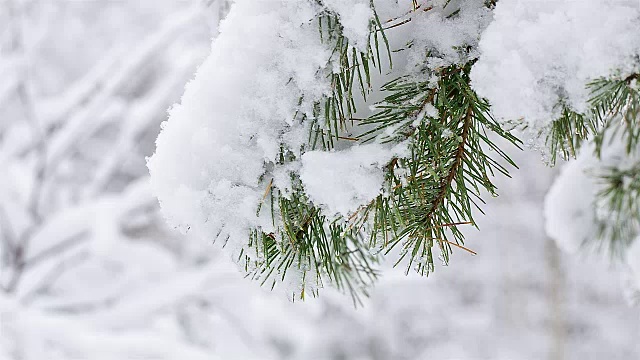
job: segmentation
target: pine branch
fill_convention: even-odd
[[[338,289],[349,292],[356,304],[361,302],[360,295],[367,295],[367,287],[373,283],[378,276],[374,266],[377,262],[377,256],[365,250],[367,245],[362,235],[339,221],[329,219],[307,199],[300,187],[291,196],[285,197],[279,190],[271,191],[272,209],[281,222],[277,233],[266,233],[256,230],[252,232],[249,247],[255,254],[243,252],[239,260],[244,261],[246,271],[252,278],[260,280],[263,285],[269,283],[273,289],[279,281],[284,281],[292,268],[301,280],[300,288],[292,293],[292,300],[305,298],[306,294],[318,296],[318,289],[323,287],[325,278]]]
[[[395,159],[387,166],[390,191],[390,196],[380,196],[362,211],[364,216],[355,221],[362,223],[365,217],[371,217],[373,222],[371,242],[386,249],[386,254],[397,245],[402,243],[402,252],[397,264],[409,256],[407,271],[417,262],[416,270],[422,274],[429,274],[434,268],[432,247],[437,241],[443,262],[448,263],[453,244],[462,245],[464,238],[457,225],[473,224],[473,209],[480,209],[477,202],[481,202],[481,188],[495,195],[495,188],[490,180],[494,170],[507,174],[507,170],[496,161],[485,155],[483,147],[494,149],[501,158],[513,163],[486,135],[485,130],[489,129],[515,144],[517,140],[499,128],[488,114],[488,105],[476,96],[469,86],[468,73],[471,67],[471,62],[460,67],[454,66],[439,71],[440,81],[434,89],[426,82],[414,82],[409,77],[395,80],[383,87],[390,93],[380,105],[381,111],[364,121],[361,125],[373,127],[365,133],[370,140],[376,137],[395,142],[409,141],[412,154],[409,158]],[[437,112],[429,114],[424,110],[430,106]],[[393,130],[391,135],[384,135],[389,128]],[[447,237],[452,237],[454,241],[450,242]]]
[[[350,136],[344,136],[354,124],[349,125],[349,120],[353,118],[357,110],[354,95],[358,94],[366,102],[371,90],[372,68],[377,68],[379,73],[382,73],[383,66],[380,48],[384,47],[390,67],[392,66],[392,58],[388,40],[385,31],[376,11],[373,0],[369,3],[374,15],[370,23],[368,45],[366,51],[360,51],[350,44],[349,40],[344,34],[344,29],[337,14],[327,10],[318,18],[319,33],[322,40],[334,47],[329,63],[336,63],[341,71],[337,72],[330,71],[326,76],[331,79],[331,94],[323,104],[317,104],[316,116],[312,120],[311,132],[309,136],[311,150],[319,147],[324,150],[329,150],[336,147],[336,142],[354,139]],[[333,65],[326,68],[333,69]]]
[[[551,152],[551,164],[555,164],[558,152],[565,158],[576,157],[577,151],[584,142],[592,138],[596,145],[596,152],[599,157],[601,152],[606,133],[619,133],[626,138],[628,153],[637,147],[640,141],[640,126],[638,126],[638,115],[640,111],[640,95],[637,89],[631,85],[640,77],[640,74],[632,74],[622,79],[609,79],[603,78],[592,81],[587,86],[591,93],[590,108],[588,112],[584,114],[577,113],[565,105],[561,104],[563,110],[560,118],[553,122],[547,140],[547,144]]]
[[[356,95],[368,102],[372,86],[373,68],[382,73],[381,47],[385,49],[391,66],[392,57],[384,27],[371,3],[375,15],[370,24],[369,48],[363,52],[353,47],[345,36],[338,15],[326,10],[318,19],[319,33],[323,41],[334,49],[326,69],[340,68],[339,72],[327,71],[332,90],[325,102],[315,104],[312,119],[297,113],[296,120],[311,122],[308,149],[332,150],[341,141],[407,143],[411,154],[406,157],[393,158],[385,168],[386,194],[379,196],[348,219],[329,217],[306,196],[303,183],[292,173],[292,192],[285,194],[270,182],[264,192],[270,200],[270,210],[277,231],[267,234],[258,228],[252,232],[249,246],[240,256],[248,275],[274,287],[279,281],[286,281],[288,274],[301,279],[300,288],[292,292],[292,299],[316,296],[327,281],[339,289],[349,292],[357,304],[378,275],[374,269],[380,252],[388,253],[401,243],[402,253],[397,263],[409,257],[407,271],[415,264],[418,273],[427,274],[434,270],[433,246],[437,244],[442,261],[447,263],[454,247],[475,254],[472,250],[462,245],[464,237],[458,226],[475,224],[472,212],[480,210],[481,194],[485,191],[495,196],[495,187],[491,181],[495,171],[508,175],[506,168],[497,160],[487,155],[487,149],[507,163],[516,166],[489,137],[488,131],[516,145],[518,140],[506,132],[490,117],[488,103],[477,96],[470,86],[469,73],[474,62],[437,69],[426,69],[418,76],[402,76],[382,86],[386,98],[376,106],[379,111],[365,119],[356,119]],[[283,148],[277,167],[296,160],[291,150]],[[416,2],[409,15],[419,11],[428,11],[432,7],[422,7]],[[352,136],[351,132],[356,128],[362,130],[360,135]],[[435,85],[429,80],[435,76],[439,79]]]
[[[640,204],[638,200],[640,196],[640,162],[626,169],[615,167],[605,168],[603,172],[597,175],[598,179],[604,186],[597,195],[598,202],[606,214],[605,219],[598,224],[599,231],[597,239],[600,239],[599,247],[606,247],[611,255],[618,256],[622,255],[624,251],[635,239],[640,232]]]

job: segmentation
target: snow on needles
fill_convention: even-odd
[[[345,216],[357,210],[360,205],[368,203],[380,194],[383,181],[383,174],[382,167],[395,156],[406,156],[406,146],[400,144],[391,150],[386,146],[378,144],[366,144],[368,145],[355,146],[347,150],[336,152],[314,151],[305,153],[302,158],[302,169],[300,173],[300,177],[305,187],[306,192],[314,203],[324,205],[330,214],[338,213]]]
[[[425,66],[425,54],[427,54],[426,65],[433,69],[467,62],[470,59],[477,56],[476,51],[480,35],[490,22],[492,18],[490,9],[486,7],[484,1],[476,0],[458,1],[459,7],[441,0],[432,2],[430,11],[418,12],[411,22],[412,39],[413,46],[409,47],[408,60],[408,67],[420,70]],[[458,15],[451,17],[452,13],[455,9],[459,9]]]
[[[373,13],[369,4],[369,0],[325,0],[324,3],[328,8],[338,14],[341,24],[344,28],[344,34],[352,43],[357,48],[362,51],[366,51],[368,45],[369,31],[369,24],[373,16]]]
[[[170,116],[157,140],[157,151],[148,161],[153,189],[161,204],[162,211],[169,223],[184,232],[188,231],[211,241],[218,237],[228,238],[228,248],[235,254],[245,246],[251,229],[258,228],[266,232],[276,232],[269,211],[256,212],[263,199],[270,177],[277,177],[273,183],[286,191],[287,184],[282,183],[284,169],[273,168],[282,146],[293,151],[298,159],[309,134],[306,124],[294,119],[297,112],[313,117],[313,105],[331,93],[328,75],[332,70],[330,44],[322,43],[315,19],[323,9],[312,2],[279,0],[269,1],[237,0],[221,25],[219,37],[213,42],[211,54],[199,69],[193,81],[188,84],[180,104],[170,110]],[[344,30],[353,34],[356,43],[364,41],[371,13],[362,9],[362,1],[347,5],[334,1],[329,3],[342,19],[347,19]],[[367,175],[357,171],[348,180],[362,181],[379,192],[382,181],[376,172]],[[368,200],[370,194],[361,192],[360,187],[351,187],[354,194],[350,199]],[[305,177],[311,187],[318,184],[309,175],[314,173],[308,166],[304,167]],[[299,166],[290,163],[284,171],[297,171]],[[371,163],[382,163],[369,157],[365,159]],[[317,174],[324,175],[328,170],[319,169]],[[333,191],[324,184],[325,192]]]
[[[473,86],[481,96],[488,98],[492,106],[492,110],[498,119],[512,121],[523,119],[533,135],[546,129],[551,122],[559,117],[562,103],[577,112],[585,112],[589,96],[586,86],[591,80],[612,75],[613,71],[619,70],[623,74],[636,71],[628,67],[638,62],[633,60],[640,52],[640,2],[636,0],[566,0],[542,1],[500,0],[495,9],[495,18],[483,34],[480,43],[480,58],[473,68],[472,75]]]

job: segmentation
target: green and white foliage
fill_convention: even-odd
[[[168,221],[176,228],[222,244],[249,276],[272,288],[281,288],[293,300],[316,294],[328,284],[350,293],[357,302],[378,276],[377,264],[384,256],[392,256],[395,264],[427,276],[439,261],[448,264],[453,251],[474,252],[464,244],[461,226],[475,226],[474,217],[481,210],[483,196],[497,196],[492,177],[516,166],[505,153],[506,147],[519,146],[520,141],[506,129],[520,134],[553,165],[558,157],[575,156],[583,142],[590,141],[598,159],[616,141],[624,141],[625,168],[606,165],[596,175],[603,186],[585,206],[597,205],[599,228],[586,235],[626,246],[635,235],[638,221],[636,164],[627,164],[635,155],[640,130],[637,126],[637,70],[640,51],[639,4],[623,1],[591,0],[582,5],[563,0],[544,6],[521,1],[447,0],[421,1],[341,0],[235,0],[207,59],[187,87],[181,103],[172,109],[157,142],[157,151],[148,161],[153,187]]]

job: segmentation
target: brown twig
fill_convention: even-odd
[[[470,253],[475,256],[478,253],[466,247],[453,242],[449,241],[445,239],[439,239],[437,238],[433,240],[435,240],[441,243],[443,242],[448,243],[448,244],[466,251]]]

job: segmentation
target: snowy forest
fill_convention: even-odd
[[[640,359],[640,231],[640,0],[243,0],[0,0],[0,360],[137,359],[498,360]]]

